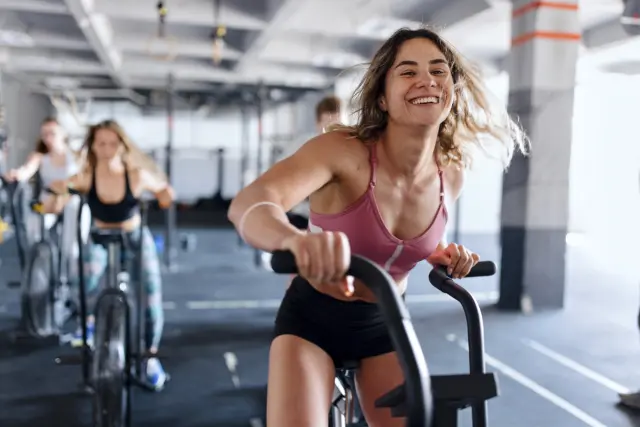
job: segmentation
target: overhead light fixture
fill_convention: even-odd
[[[74,79],[70,78],[62,77],[47,77],[44,82],[47,88],[54,89],[67,90],[74,89],[78,88],[80,85],[78,81]]]

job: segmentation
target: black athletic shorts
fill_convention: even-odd
[[[275,320],[275,337],[288,334],[300,337],[320,347],[332,358],[336,368],[342,367],[345,362],[352,362],[392,352],[394,349],[390,335],[377,304],[361,301],[350,302],[339,300],[318,291],[305,280],[298,276],[293,281],[283,299]]]

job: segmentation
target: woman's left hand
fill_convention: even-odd
[[[447,267],[447,274],[453,278],[464,278],[470,271],[479,261],[479,256],[466,248],[462,245],[452,243],[445,248],[436,249],[427,259],[428,262],[434,266],[439,265]]]

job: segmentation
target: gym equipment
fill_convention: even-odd
[[[40,226],[40,238],[30,247],[21,285],[21,301],[22,323],[23,328],[28,337],[44,338],[53,337],[61,338],[63,329],[66,323],[77,314],[77,304],[72,295],[69,281],[70,261],[67,254],[61,248],[64,212],[58,215],[55,224],[47,231],[45,224],[45,214],[42,210],[42,203],[38,201],[32,201],[30,205],[32,212],[39,214]],[[79,192],[69,191],[74,196],[79,196]],[[50,189],[46,189],[47,193],[52,193]]]
[[[357,397],[355,381],[355,372],[360,364],[357,362],[349,362],[336,370],[334,393],[331,406],[329,423],[329,427],[367,427],[367,423],[361,411]]]
[[[15,238],[20,267],[23,272],[26,259],[26,252],[28,244],[27,231],[25,219],[25,204],[26,191],[28,184],[16,181],[11,182],[0,176],[0,192],[3,198],[2,203],[2,210],[1,217],[6,223],[12,227],[12,233]],[[20,281],[14,281],[7,284],[9,288],[18,288],[21,286]]]
[[[167,98],[167,133],[168,137],[165,149],[165,172],[169,183],[171,183],[172,173],[172,163],[171,159],[173,150],[174,119],[174,86],[175,80],[173,74],[169,73],[167,80]],[[165,232],[165,249],[163,256],[164,267],[170,271],[174,271],[177,267],[175,264],[176,252],[174,247],[173,238],[175,234],[176,224],[176,208],[174,202],[165,212],[166,227]]]
[[[486,401],[499,395],[498,384],[494,373],[485,372],[484,349],[484,331],[482,313],[476,300],[469,292],[451,279],[444,268],[439,267],[432,270],[429,275],[429,279],[433,286],[442,292],[447,294],[460,303],[464,311],[467,325],[469,364],[469,374],[431,376],[432,393],[435,405],[434,412],[434,427],[458,427],[458,411],[471,406],[472,412],[472,426],[477,427],[487,427],[487,412]],[[403,416],[407,413],[406,406],[411,404],[411,396],[406,387],[400,386],[376,401],[376,407],[390,407],[394,416]],[[493,276],[497,269],[493,262],[480,262],[475,266],[467,277]]]
[[[433,406],[429,373],[422,351],[408,313],[392,279],[383,269],[365,258],[357,255],[352,255],[350,265],[347,274],[359,279],[374,293],[379,304],[401,363],[402,368],[406,381],[403,387],[408,389],[409,398],[405,407],[408,427],[431,427],[432,412]],[[295,259],[292,253],[288,251],[274,251],[271,260],[271,266],[274,272],[281,274],[297,274]]]
[[[240,171],[239,178],[240,176],[239,188],[242,189],[246,186],[247,182],[246,174],[248,169],[250,145],[249,126],[249,120],[250,120],[248,108],[252,95],[248,92],[243,92],[241,107],[241,148]],[[238,233],[238,246],[243,247],[245,243]]]
[[[82,364],[83,382],[85,389],[93,395],[93,425],[97,427],[130,427],[132,423],[132,385],[151,391],[153,387],[146,382],[143,362],[149,358],[159,356],[147,354],[144,341],[144,331],[145,323],[142,317],[146,300],[144,287],[136,283],[135,305],[131,300],[129,267],[131,263],[121,254],[129,243],[124,230],[94,229],[90,233],[93,243],[101,245],[107,249],[108,261],[106,272],[106,287],[98,295],[94,310],[95,324],[94,348],[92,352],[87,343],[86,321],[82,321],[83,349],[80,355],[62,356],[55,358],[56,365],[69,365]],[[84,271],[79,272],[81,293],[80,304],[81,319],[87,319],[86,297],[84,290]],[[142,229],[146,226],[148,202],[141,200]],[[138,263],[133,268],[142,269],[142,243],[138,248]],[[135,321],[133,316],[135,310]]]
[[[485,372],[484,355],[484,336],[482,315],[477,302],[470,293],[453,281],[442,267],[434,268],[429,275],[430,282],[439,290],[449,295],[462,305],[467,321],[470,369],[470,374],[428,376],[428,371],[421,348],[411,324],[410,316],[390,276],[378,266],[360,256],[353,255],[347,274],[360,280],[373,291],[385,318],[404,373],[405,383],[376,400],[375,407],[390,408],[393,417],[406,417],[406,425],[410,427],[456,427],[458,410],[472,406],[473,427],[487,427],[486,401],[499,395],[495,374]],[[343,374],[357,369],[358,361],[348,363],[337,372],[336,386],[343,385],[345,400],[341,408],[334,402],[330,420],[337,426],[354,426],[353,395],[352,381]],[[290,251],[275,251],[272,256],[271,265],[274,272],[285,274],[296,274],[295,259]],[[495,263],[485,261],[477,264],[466,277],[492,276],[496,273]],[[336,415],[336,407],[343,413]],[[360,426],[364,425],[361,420],[356,420]]]

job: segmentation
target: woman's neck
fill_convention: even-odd
[[[66,145],[63,143],[54,143],[49,149],[49,154],[54,155],[60,155],[65,154],[66,150]]]
[[[438,127],[418,127],[412,128],[394,125],[390,121],[381,139],[381,147],[389,168],[389,172],[398,177],[408,178],[413,180],[422,178],[430,173],[431,166],[435,166],[434,153],[437,141],[438,131]]]
[[[110,160],[98,160],[96,164],[96,169],[110,173],[119,173],[125,170],[125,166],[123,161],[121,157],[117,157]]]

